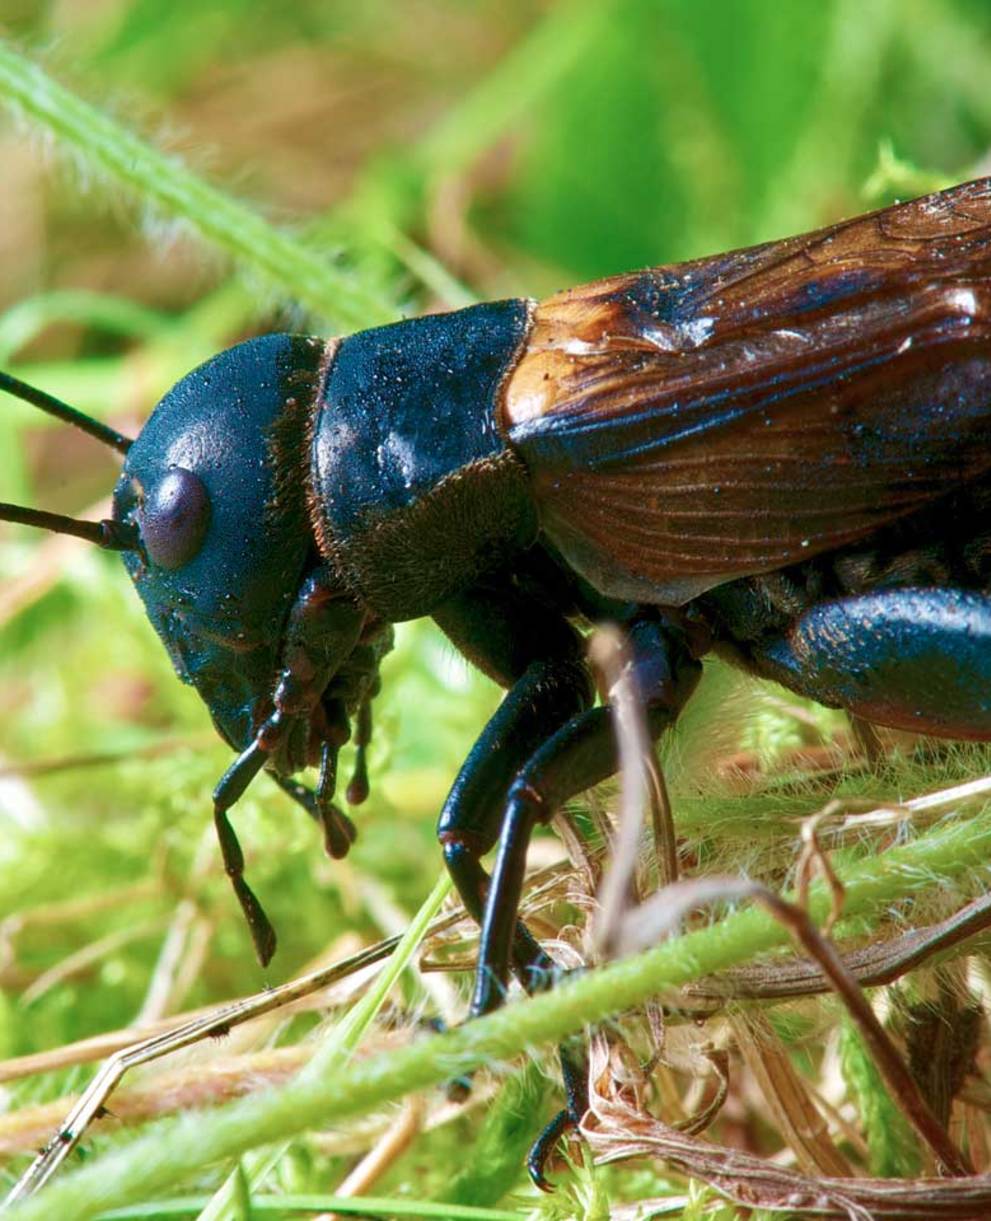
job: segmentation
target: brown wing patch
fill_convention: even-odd
[[[807,235],[718,257],[608,280],[550,298],[538,307],[527,347],[507,385],[502,415],[506,432],[529,466],[545,527],[578,567],[604,588],[695,588],[732,575],[772,569],[852,540],[991,467],[991,181],[983,180]]]

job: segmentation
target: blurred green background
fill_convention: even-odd
[[[977,170],[986,154],[991,108],[987,79],[990,12],[985,0],[831,0],[783,5],[761,0],[620,0],[610,3],[507,3],[369,0],[361,5],[309,0],[286,6],[194,0],[45,4],[5,0],[0,16],[7,35],[41,51],[49,68],[89,98],[139,126],[227,187],[258,202],[274,220],[304,224],[376,188],[375,197],[479,294],[536,293],[620,269],[699,255],[795,231],[861,208],[882,147],[947,179]],[[50,175],[51,161],[15,127],[6,127],[3,150],[3,304],[55,286],[86,286],[173,311],[191,305],[218,276],[202,251],[166,247],[170,234],[142,235],[134,214],[84,173]]]
[[[709,253],[801,230],[991,170],[991,5],[985,0],[605,0],[601,1],[295,0],[286,6],[241,0],[0,0],[0,33],[44,64],[51,75],[312,245],[313,258],[348,276],[394,317],[510,294],[538,296],[600,275]],[[5,529],[0,549],[0,1056],[16,1055],[256,987],[262,980],[208,835],[209,791],[227,761],[196,698],[178,685],[115,559]],[[163,391],[195,362],[246,335],[279,326],[333,332],[341,319],[313,316],[245,259],[233,263],[160,206],[127,192],[68,147],[5,110],[0,122],[0,365],[133,432]],[[264,780],[257,783],[236,814],[253,884],[268,906],[283,941],[271,978],[283,978],[352,931],[374,940],[419,904],[440,864],[432,823],[452,776],[498,694],[467,670],[428,625],[409,625],[388,665],[372,759],[373,797],[360,817],[361,839],[347,863],[324,861],[314,832]],[[0,429],[1,498],[89,516],[113,482],[114,465],[94,444],[5,403]],[[21,1100],[52,1097],[75,1082],[66,1075],[29,1082]],[[180,928],[174,911],[182,898],[193,904]]]

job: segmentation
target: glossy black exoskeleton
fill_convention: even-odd
[[[4,516],[77,533],[118,549],[181,678],[195,685],[237,758],[216,789],[213,806],[225,863],[264,963],[275,937],[247,882],[227,811],[263,766],[323,824],[329,851],[346,852],[355,828],[333,802],[336,752],[354,719],[363,745],[391,623],[430,614],[464,655],[508,690],[455,780],[438,825],[446,861],[466,906],[483,926],[472,1013],[499,1005],[511,972],[530,990],[545,985],[553,964],[517,917],[528,838],[562,802],[616,770],[611,710],[597,705],[582,630],[607,620],[625,630],[650,729],[655,738],[675,720],[699,679],[701,655],[710,649],[804,694],[877,723],[951,737],[991,739],[991,180],[982,180],[807,235],[713,258],[626,275],[534,302],[511,300],[396,324],[333,341],[272,334],[240,344],[192,372],[165,396],[133,444],[95,423],[84,425],[126,454],[111,521],[87,525],[7,506]],[[581,1064],[565,1059],[569,1106],[548,1130],[530,1162],[536,1179],[552,1141],[582,1110]],[[7,378],[6,387],[80,424],[70,410]],[[312,793],[291,776],[314,762],[322,770]],[[491,879],[480,860],[499,844]]]

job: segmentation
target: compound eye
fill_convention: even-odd
[[[211,507],[206,487],[196,475],[185,469],[175,466],[151,489],[146,491],[144,501],[139,513],[141,536],[148,555],[153,563],[167,570],[177,569],[193,558],[199,550],[209,523]]]

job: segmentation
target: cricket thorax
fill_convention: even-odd
[[[308,489],[313,530],[322,554],[336,567],[348,588],[385,618],[398,621],[423,615],[486,567],[500,562],[537,532],[525,472],[498,431],[495,405],[530,323],[527,302],[512,300],[404,322],[354,335],[341,341],[332,354],[313,421]]]

